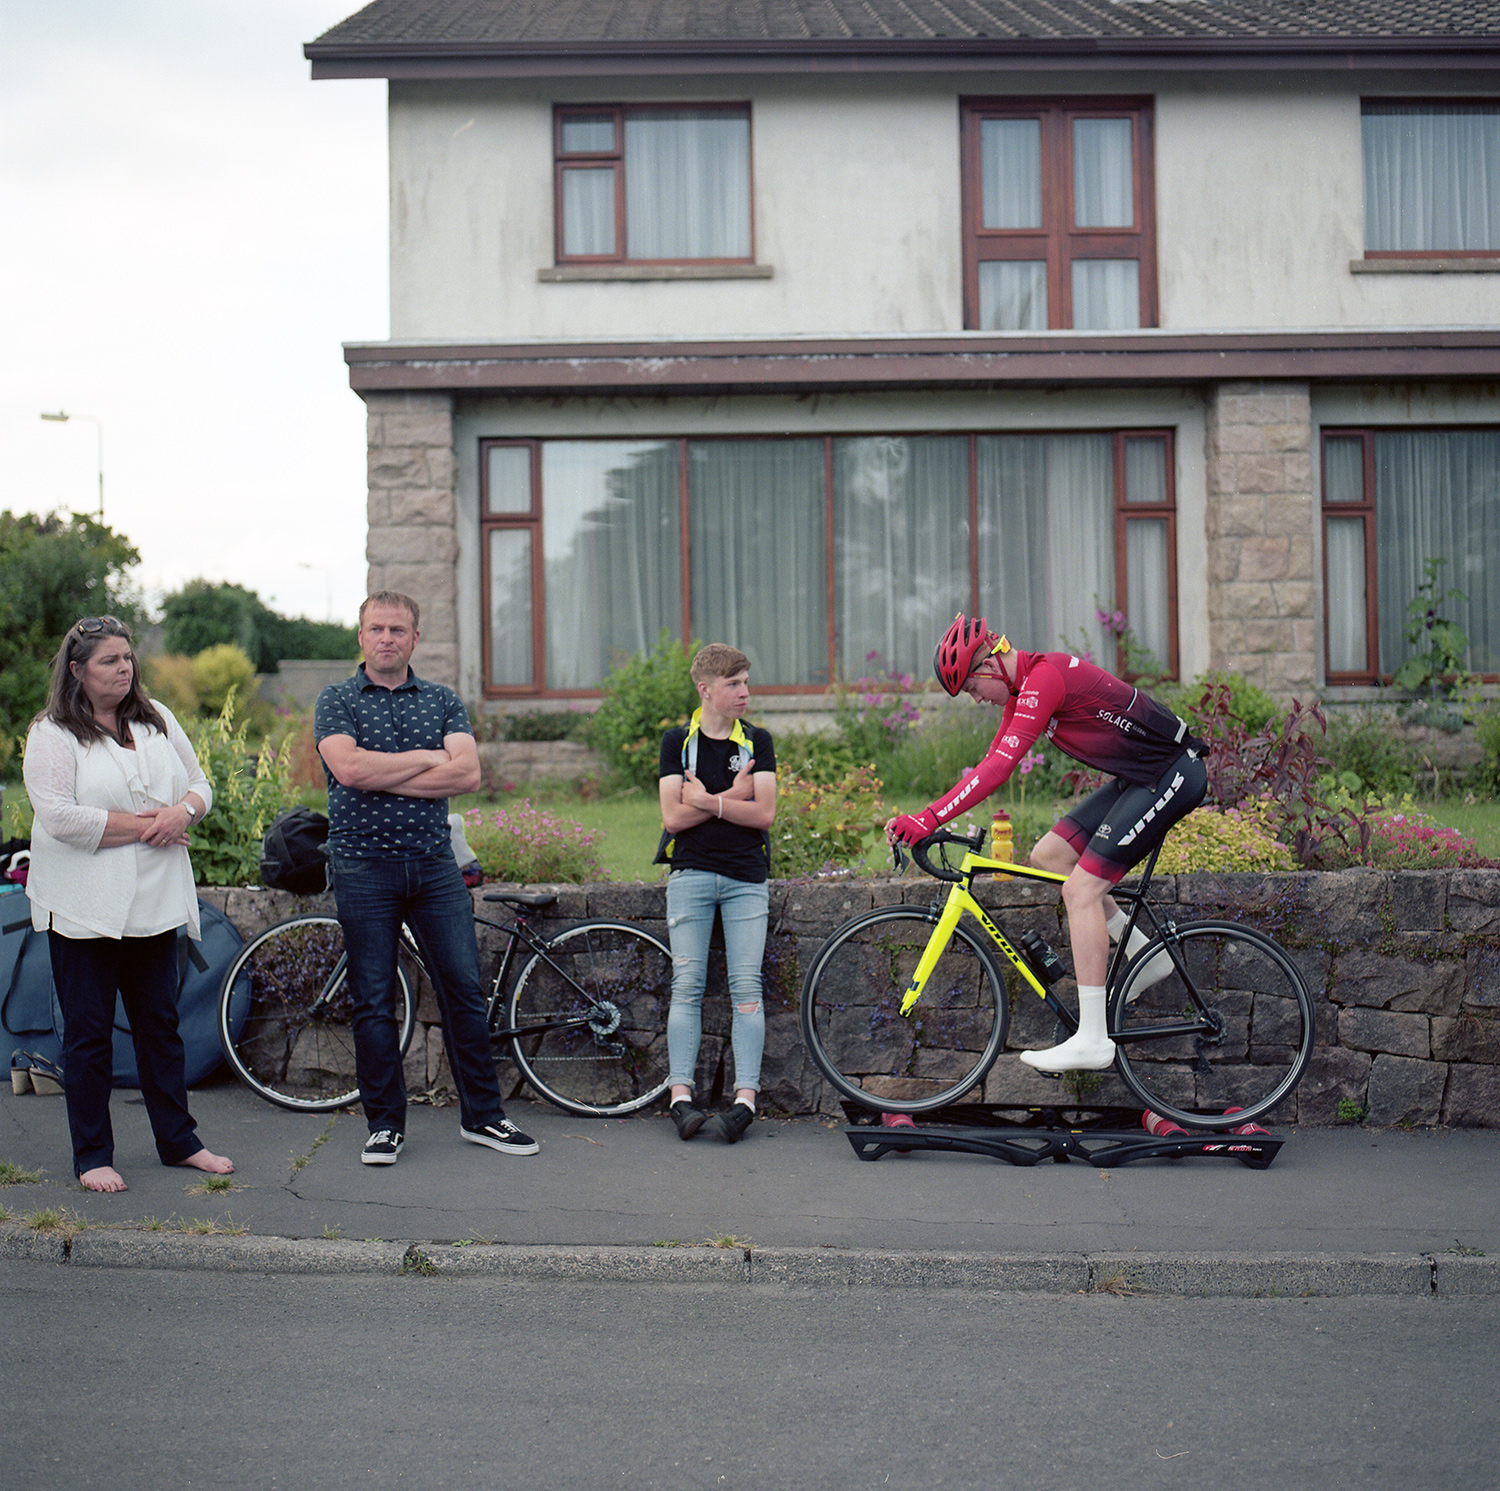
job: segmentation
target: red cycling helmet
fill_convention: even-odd
[[[972,672],[980,653],[989,650],[1009,651],[1008,645],[1002,637],[998,648],[988,649],[989,630],[983,617],[977,617],[967,623],[961,611],[937,646],[934,656],[934,671],[944,690],[951,696],[958,695]]]

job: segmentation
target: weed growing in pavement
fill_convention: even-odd
[[[43,1207],[22,1215],[22,1225],[39,1232],[61,1232],[69,1239],[88,1229],[89,1224],[84,1217],[66,1208]]]
[[[232,1192],[246,1188],[228,1175],[211,1175],[204,1178],[201,1182],[186,1189],[186,1195],[202,1195]]]
[[[1353,1099],[1341,1098],[1337,1105],[1336,1116],[1339,1122],[1355,1124],[1363,1123],[1367,1115],[1368,1109]]]
[[[413,1244],[404,1256],[399,1273],[404,1274],[416,1274],[424,1276],[432,1276],[438,1272],[436,1265]]]
[[[1465,1245],[1455,1240],[1454,1244],[1444,1250],[1445,1255],[1453,1255],[1463,1257],[1483,1257],[1487,1256],[1484,1250]]]
[[[652,1245],[661,1248],[676,1248],[684,1245],[678,1240],[656,1240]]]
[[[1131,1285],[1122,1271],[1115,1270],[1101,1275],[1093,1287],[1093,1292],[1113,1294],[1118,1297],[1131,1297],[1141,1292]]]
[[[705,1239],[706,1245],[715,1248],[726,1249],[743,1248],[748,1249],[751,1245],[751,1239],[740,1239],[731,1233],[716,1238],[712,1237]]]
[[[9,1161],[0,1160],[0,1186],[41,1183],[45,1172],[41,1169],[28,1170]]]
[[[337,1224],[332,1224],[325,1227],[322,1236],[327,1240],[340,1240],[342,1236],[341,1228]]]

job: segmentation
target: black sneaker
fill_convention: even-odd
[[[392,1165],[396,1162],[404,1145],[404,1134],[400,1131],[382,1129],[371,1134],[364,1146],[361,1157],[362,1163],[369,1165]]]
[[[720,1135],[726,1143],[733,1144],[738,1142],[754,1123],[755,1113],[743,1103],[734,1103],[726,1113],[718,1116],[717,1122]]]
[[[683,1098],[672,1104],[669,1111],[681,1139],[688,1140],[695,1136],[704,1125],[707,1115],[701,1110],[693,1106],[689,1099]]]
[[[529,1155],[538,1153],[539,1145],[535,1140],[520,1131],[502,1116],[493,1123],[471,1129],[461,1126],[461,1135],[467,1141],[512,1155]]]

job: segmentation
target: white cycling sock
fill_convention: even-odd
[[[1142,992],[1170,975],[1175,970],[1169,955],[1163,948],[1146,964],[1133,982],[1127,1002],[1133,1004]],[[1127,945],[1127,959],[1136,957],[1150,942],[1138,924],[1131,932]],[[1117,943],[1123,934],[1128,918],[1123,910],[1117,910],[1106,924],[1111,941]]]
[[[1114,1062],[1115,1046],[1107,1034],[1105,989],[1101,986],[1085,986],[1079,985],[1079,1027],[1076,1033],[1060,1045],[1048,1050],[1020,1052],[1020,1060],[1037,1070],[1051,1072],[1106,1069]]]

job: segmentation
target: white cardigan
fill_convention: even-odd
[[[27,737],[23,774],[34,815],[27,887],[34,929],[47,930],[54,915],[101,937],[121,938],[133,909],[169,926],[186,925],[192,938],[200,938],[198,904],[190,859],[186,847],[146,848],[133,843],[100,850],[110,810],[129,813],[178,804],[191,789],[211,808],[212,790],[189,741],[170,710],[155,703],[169,730],[166,736],[137,722],[131,725],[136,747],[133,762],[122,762],[130,753],[113,751],[105,742],[82,743],[69,731],[46,718],[33,725]],[[169,856],[169,867],[150,906],[135,906],[138,888],[138,852]]]

